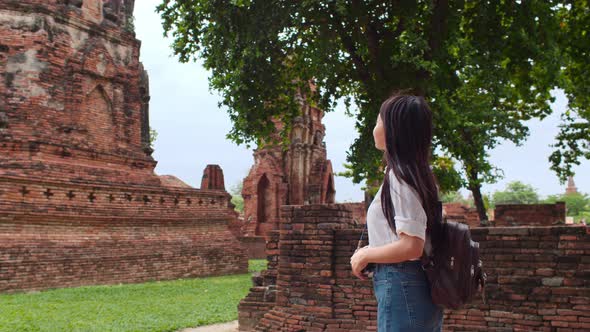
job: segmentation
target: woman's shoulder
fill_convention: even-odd
[[[396,175],[392,169],[390,169],[388,173],[389,180],[390,186],[394,187],[395,188],[399,188],[404,187],[404,189],[407,188],[411,188],[407,182],[400,177],[396,176]]]
[[[394,191],[399,195],[406,198],[410,197],[415,198],[419,200],[419,196],[416,190],[400,177],[396,176],[393,170],[389,170],[389,175],[390,190]]]

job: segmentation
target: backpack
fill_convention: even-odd
[[[472,241],[469,227],[463,223],[447,221],[442,212],[442,202],[438,201],[436,218],[442,223],[442,236],[439,247],[433,248],[430,257],[425,251],[421,257],[421,263],[429,281],[432,299],[434,304],[451,309],[458,309],[463,305],[472,301],[481,287],[483,303],[485,304],[485,284],[487,276],[483,271],[480,256],[479,243]]]

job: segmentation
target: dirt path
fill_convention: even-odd
[[[179,332],[237,332],[238,330],[238,321],[236,320],[231,322],[211,325],[203,326],[195,328],[188,328],[177,331]]]

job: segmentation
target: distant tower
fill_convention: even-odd
[[[574,182],[573,176],[569,176],[571,177],[568,177],[568,184],[566,190],[566,194],[573,194],[578,193],[577,189]]]
[[[331,163],[327,158],[326,146],[323,140],[325,133],[325,127],[321,122],[324,115],[323,110],[305,103],[301,97],[301,112],[293,121],[293,129],[290,136],[291,143],[286,151],[282,151],[280,146],[268,145],[260,147],[254,150],[254,158],[255,162],[248,175],[244,180],[242,195],[244,199],[244,214],[245,224],[242,230],[245,236],[265,236],[268,231],[277,229],[280,217],[280,206],[287,205],[322,204],[335,203],[335,195],[334,176]],[[279,119],[273,119],[276,128],[280,129],[284,124]]]

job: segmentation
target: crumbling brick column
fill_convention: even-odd
[[[272,231],[267,234],[266,248],[267,260],[267,269],[252,277],[253,285],[248,295],[238,304],[239,316],[239,325],[240,331],[251,331],[257,324],[266,312],[272,309],[276,302],[276,285],[277,269],[279,252],[278,248],[279,238],[279,231]]]
[[[329,318],[333,316],[332,299],[332,286],[334,282],[334,229],[339,228],[343,219],[350,218],[350,212],[342,209],[337,206],[328,206],[314,205],[307,207],[284,206],[281,211],[283,215],[281,221],[281,236],[279,244],[279,252],[278,273],[280,277],[277,281],[277,304],[294,307],[319,317]]]
[[[224,178],[222,169],[219,165],[215,165],[209,164],[206,168],[203,173],[201,185],[200,189],[221,190],[225,190],[224,183]]]
[[[345,235],[344,245],[340,248],[338,235],[342,229],[352,229],[356,227],[352,218],[352,213],[348,206],[337,204],[315,205],[283,206],[281,210],[280,237],[278,245],[279,251],[276,284],[276,302],[274,307],[262,317],[256,327],[256,331],[294,331],[298,330],[313,331],[339,330],[344,331],[364,331],[375,322],[355,320],[352,315],[342,311],[343,305],[348,307],[349,303],[344,303],[341,286],[337,285],[337,274],[348,274],[338,278],[352,280],[351,271],[337,271],[337,265],[341,270],[343,257],[350,257],[352,245],[361,233]],[[361,293],[369,292],[368,297],[374,296],[365,284],[365,289],[361,289]],[[336,301],[342,304],[335,305]]]

